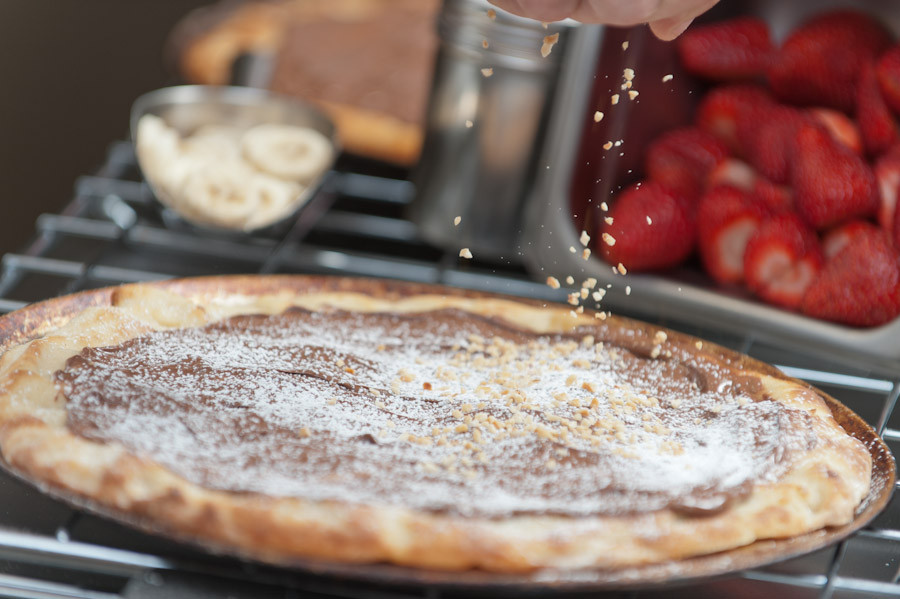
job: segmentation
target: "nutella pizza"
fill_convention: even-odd
[[[548,568],[565,571],[612,570],[664,564],[855,523],[864,499],[872,500],[873,451],[837,423],[834,400],[769,366],[695,338],[626,319],[573,313],[567,308],[442,288],[349,279],[290,277],[230,277],[121,287],[30,308],[0,320],[7,350],[0,361],[0,447],[5,462],[24,477],[156,530],[273,563],[288,564],[311,559],[342,563],[384,563],[430,570],[529,573]],[[892,459],[884,452],[881,469],[893,475]]]
[[[172,43],[180,72],[188,82],[219,85],[228,83],[234,62],[242,54],[259,54],[273,57],[274,69],[270,89],[319,104],[336,123],[344,148],[353,153],[409,166],[418,159],[423,137],[423,125],[437,42],[434,22],[440,4],[435,0],[260,0],[240,3],[230,2],[202,9],[188,16],[174,32]]]

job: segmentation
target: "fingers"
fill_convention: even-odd
[[[685,31],[695,18],[708,10],[718,2],[718,0],[694,0],[687,3],[691,5],[687,9],[670,16],[660,18],[653,20],[649,23],[651,30],[658,38],[664,41],[671,41]],[[684,5],[686,3],[675,0],[667,4]]]
[[[546,22],[558,21],[572,16],[582,0],[490,0],[491,4],[510,13]]]

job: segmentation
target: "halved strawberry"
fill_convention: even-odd
[[[878,159],[874,167],[875,174],[879,189],[879,206],[877,212],[877,220],[884,231],[892,237],[894,230],[895,214],[898,195],[900,191],[900,145],[896,145]]]
[[[809,285],[815,277],[822,265],[822,252],[815,232],[795,215],[787,212],[767,218],[747,244],[744,255],[744,277],[750,290],[767,302],[793,309],[799,306]]]
[[[743,150],[738,140],[738,122],[747,109],[757,106],[770,104],[774,102],[769,92],[760,86],[748,84],[738,84],[718,87],[709,91],[700,102],[696,112],[695,123],[699,128],[713,135],[725,143],[732,152],[738,155],[743,155]]]
[[[697,212],[698,250],[704,266],[712,278],[721,283],[740,283],[744,277],[744,251],[750,238],[755,232],[764,218],[765,209],[745,192],[733,186],[718,186],[709,190],[700,201]]]
[[[900,312],[900,267],[897,253],[884,233],[874,228],[857,234],[850,243],[830,259],[809,287],[802,301],[801,308],[804,313],[810,316],[853,326],[877,326],[896,318]]]
[[[865,62],[858,83],[856,114],[866,151],[869,156],[877,156],[885,152],[900,139],[896,122],[887,105],[882,95],[875,71],[875,67],[871,63]]]
[[[707,181],[707,189],[711,189],[720,185],[728,185],[745,191],[749,191],[753,189],[759,176],[753,168],[748,164],[736,158],[726,158],[715,167],[709,174]]]
[[[723,143],[711,135],[697,128],[689,127],[670,131],[657,138],[648,148],[645,163],[645,172],[650,179],[666,186],[673,191],[693,201],[697,200],[702,192],[708,174],[716,165],[727,157],[729,151]]]
[[[776,97],[791,103],[803,105],[823,105],[848,112],[852,111],[855,103],[856,85],[862,64],[873,60],[891,44],[891,37],[885,28],[872,17],[854,10],[838,10],[819,15],[794,30],[781,47],[768,71],[770,85]]]
[[[829,134],[816,126],[803,126],[796,137],[792,179],[796,208],[799,214],[816,229],[823,229],[856,217],[864,218],[874,214],[878,206],[878,190],[874,172],[859,156],[834,141]]]
[[[692,252],[695,238],[695,227],[691,209],[686,200],[659,183],[648,181],[625,190],[615,198],[608,215],[612,220],[612,224],[602,223],[596,246],[603,254],[607,262],[613,265],[622,264],[629,270],[649,270],[666,268],[679,264]]]
[[[764,75],[774,51],[766,22],[756,17],[743,17],[712,24],[693,26],[678,38],[676,45],[683,65],[688,72],[703,77],[722,81],[751,79]]]
[[[758,174],[750,165],[737,159],[729,158],[720,163],[710,174],[707,179],[707,190],[720,185],[731,186],[749,193],[756,203],[761,204],[768,212],[775,213],[793,210],[793,199],[790,189],[785,186],[775,184]]]
[[[900,44],[893,47],[882,55],[878,61],[876,69],[881,91],[886,102],[896,113],[900,114]]]
[[[854,243],[861,236],[871,235],[875,231],[880,231],[877,226],[868,221],[860,220],[854,220],[835,228],[828,232],[822,240],[822,246],[824,255],[826,259],[830,259]]]
[[[832,136],[835,140],[848,148],[858,154],[862,154],[863,148],[863,142],[860,130],[852,120],[842,113],[833,109],[823,108],[813,108],[808,111],[815,121],[821,124]]]
[[[795,138],[801,126],[810,121],[810,116],[790,106],[771,104],[756,107],[744,113],[744,118],[738,122],[738,138],[748,162],[761,174],[775,183],[784,183],[789,180]]]
[[[766,207],[770,213],[775,214],[794,211],[794,199],[790,188],[783,185],[777,185],[759,176],[753,187],[752,193],[756,200]]]

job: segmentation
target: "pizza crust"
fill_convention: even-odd
[[[283,564],[310,558],[352,563],[388,562],[400,565],[441,570],[481,569],[493,572],[524,573],[540,569],[612,569],[658,563],[712,553],[766,539],[784,538],[850,522],[869,489],[872,461],[866,448],[837,425],[821,396],[809,386],[779,374],[776,370],[705,342],[699,351],[693,338],[669,331],[665,349],[674,353],[701,354],[741,373],[758,376],[768,394],[785,404],[811,413],[820,446],[800,457],[778,482],[758,486],[746,497],[715,516],[692,517],[666,510],[646,514],[576,518],[557,516],[513,516],[502,519],[470,518],[392,507],[356,505],[210,490],[178,477],[146,457],[131,455],[116,443],[96,443],[71,434],[66,427],[65,400],[52,381],[53,374],[84,347],[113,345],[153,330],[200,325],[236,314],[257,313],[276,314],[293,305],[313,309],[329,306],[359,311],[418,312],[450,307],[502,319],[537,332],[566,331],[578,325],[597,324],[587,313],[573,318],[565,307],[540,306],[503,299],[427,293],[402,297],[381,295],[365,284],[354,290],[352,283],[343,291],[284,291],[254,295],[204,293],[190,298],[145,284],[120,287],[112,295],[112,305],[88,308],[59,328],[6,352],[0,359],[0,449],[6,462],[29,478],[149,524],[152,528],[258,559]],[[608,326],[631,326],[650,343],[656,328],[611,318]]]

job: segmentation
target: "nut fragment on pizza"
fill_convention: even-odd
[[[37,338],[9,347],[0,360],[0,449],[7,464],[28,478],[156,530],[276,564],[313,558],[344,563],[390,563],[424,569],[527,573],[546,568],[573,571],[659,564],[734,549],[762,539],[781,539],[851,522],[869,489],[873,461],[867,448],[837,424],[823,394],[767,365],[684,334],[613,316],[603,320],[552,306],[438,287],[319,277],[221,277],[178,286],[139,284],[115,288],[104,303],[65,317],[38,311],[48,324]]]

